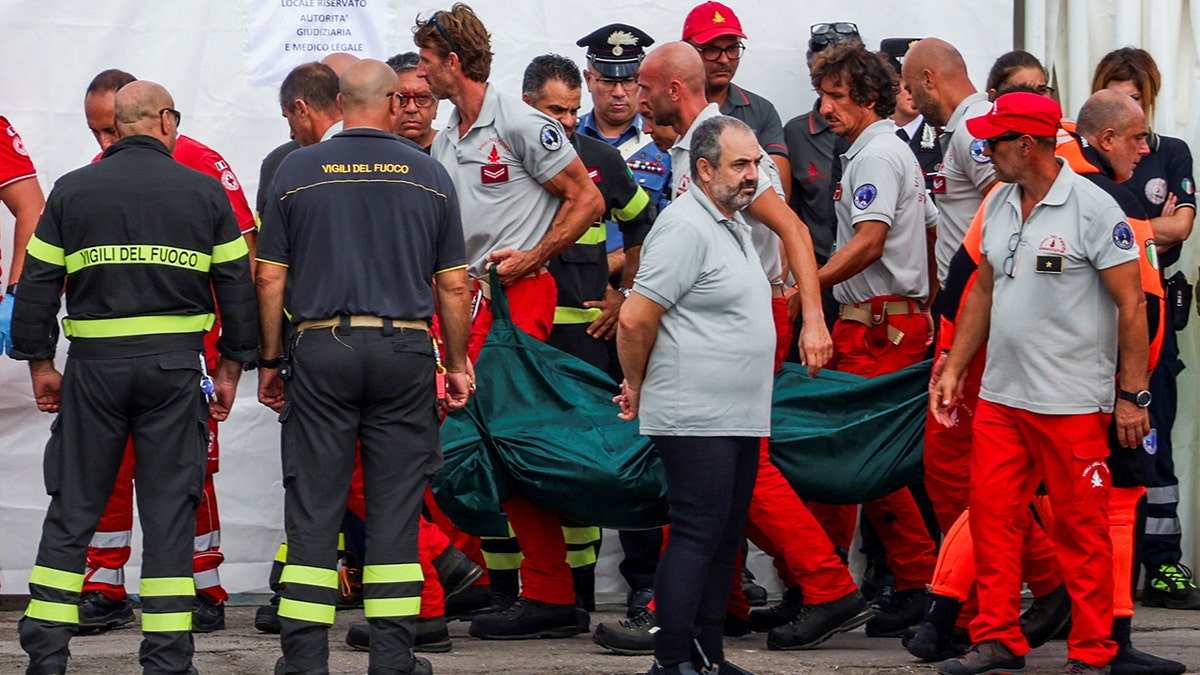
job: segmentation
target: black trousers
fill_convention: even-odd
[[[288,672],[321,675],[328,673],[328,627],[332,624],[337,595],[336,566],[338,534],[345,508],[357,443],[361,448],[367,518],[366,558],[363,570],[364,611],[371,626],[370,675],[408,674],[413,664],[411,650],[423,581],[419,563],[417,536],[423,494],[431,477],[441,466],[435,387],[435,365],[430,337],[424,331],[396,328],[332,328],[310,330],[296,336],[292,352],[293,374],[285,386],[286,409],[281,413],[286,535],[288,547],[279,611],[282,626],[281,643]]]
[[[1177,411],[1177,377],[1185,366],[1179,358],[1178,337],[1171,327],[1168,308],[1167,324],[1158,364],[1152,374],[1149,385],[1153,400],[1149,409],[1154,426],[1156,441],[1153,477],[1146,481],[1148,510],[1142,559],[1149,573],[1154,573],[1161,564],[1178,564],[1182,556],[1182,531],[1177,509],[1180,497],[1179,482],[1174,469],[1172,433]]]
[[[656,619],[659,630],[655,634],[655,658],[666,667],[689,661],[698,666],[703,666],[693,649],[693,640],[697,639],[705,657],[713,664],[723,663],[723,626],[738,547],[746,525],[749,505],[756,478],[760,438],[756,437],[683,437],[653,436],[653,440],[664,464],[669,505],[670,533],[655,576]]]
[[[51,498],[30,583],[31,603],[19,625],[21,645],[30,656],[30,674],[63,673],[69,656],[68,642],[78,627],[78,602],[86,559],[86,549],[111,494],[128,438],[132,436],[136,462],[137,501],[144,544],[141,584],[143,639],[138,656],[145,674],[189,673],[192,656],[191,613],[194,597],[192,562],[195,514],[204,484],[208,435],[207,404],[200,388],[201,352],[181,351],[133,358],[107,359],[68,359],[63,380],[61,409],[54,421],[44,460],[45,487]]]

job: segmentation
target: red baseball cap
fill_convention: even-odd
[[[731,8],[718,2],[709,1],[701,4],[693,8],[686,17],[681,40],[693,40],[699,44],[704,44],[718,37],[729,35],[745,38],[740,21]]]
[[[1031,135],[1037,137],[1052,137],[1056,136],[1062,117],[1062,112],[1058,103],[1047,97],[1028,92],[1013,92],[1001,96],[994,101],[991,110],[984,115],[967,120],[966,124],[968,132],[976,138],[984,139],[997,137],[1010,132]]]

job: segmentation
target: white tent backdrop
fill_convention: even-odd
[[[0,90],[0,111],[18,128],[39,170],[42,187],[47,193],[58,176],[89,161],[97,152],[82,115],[83,92],[94,73],[114,66],[166,85],[183,115],[183,131],[221,151],[238,174],[252,203],[260,159],[288,136],[286,123],[279,115],[276,87],[250,85],[250,26],[260,18],[255,9],[286,3],[240,0],[150,4],[134,0],[100,0],[88,3],[34,3],[0,0],[5,39],[0,42],[0,60],[6,71]],[[961,48],[976,84],[981,86],[993,59],[1013,46],[1013,3],[993,0],[958,3],[912,0],[900,12],[887,0],[850,0],[833,13],[815,5],[779,0],[731,1],[750,39],[736,82],[773,100],[784,121],[808,109],[814,99],[804,61],[808,25],[818,21],[854,20],[871,46],[884,37],[938,35]],[[234,413],[221,429],[222,469],[216,478],[222,520],[223,582],[233,592],[265,591],[267,566],[281,537],[282,503],[276,426],[272,414],[254,401],[253,374],[244,381]],[[614,21],[634,23],[661,41],[676,39],[691,0],[660,0],[650,3],[616,0],[607,4],[480,0],[472,3],[493,35],[493,84],[516,95],[525,64],[535,55],[553,50],[582,62],[583,51],[573,42],[598,27]],[[0,592],[24,593],[47,501],[41,480],[41,457],[50,419],[35,410],[24,365],[0,358]],[[1187,55],[1169,61],[1188,77],[1188,85],[1168,90],[1178,104],[1171,114],[1160,104],[1160,129],[1163,115],[1175,114],[1192,129],[1195,47],[1191,31],[1178,20],[1181,2],[1147,2],[1161,19],[1144,21],[1145,32],[1122,38],[1131,42],[1175,32],[1170,42]],[[391,2],[387,2],[387,26],[378,28],[388,48],[376,58],[411,49],[412,19],[449,4]],[[1079,2],[1090,17],[1085,31],[1073,19],[1071,40],[1090,36],[1094,40],[1077,62],[1092,62],[1112,45],[1115,10],[1099,11],[1122,3]],[[1029,1],[1041,27],[1038,54],[1059,53],[1066,34],[1065,3]],[[1188,370],[1188,394],[1177,455],[1191,454],[1196,442],[1194,370]],[[1059,79],[1087,77],[1065,57],[1052,59]],[[611,560],[602,562],[601,590],[619,590]],[[7,212],[0,214],[0,243],[10,250],[12,222]],[[139,539],[135,539],[129,579],[131,589],[137,589]],[[1195,481],[1191,465],[1185,467],[1189,510]],[[1159,39],[1141,40],[1164,62]],[[440,119],[446,120],[450,106],[442,104]]]

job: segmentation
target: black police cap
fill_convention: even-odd
[[[922,39],[920,38],[906,38],[894,37],[881,40],[880,46],[880,50],[898,61],[902,61],[910,48]]]
[[[615,23],[598,29],[577,41],[578,46],[587,48],[587,59],[600,74],[609,78],[626,78],[636,73],[645,54],[645,49],[654,43],[654,39],[639,28],[625,24]]]

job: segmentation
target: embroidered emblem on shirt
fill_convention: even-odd
[[[499,164],[501,160],[499,153],[495,144],[493,144],[487,158],[487,161],[492,164]]]
[[[1061,274],[1063,270],[1063,256],[1057,255],[1038,255],[1036,258],[1036,266],[1035,270],[1037,273],[1050,274]]]
[[[877,188],[872,184],[867,183],[860,186],[855,190],[853,197],[853,203],[859,210],[864,210],[873,203],[878,193]]]
[[[599,167],[586,167],[588,172],[589,178],[595,183],[600,183],[602,179],[601,178],[601,173]]]
[[[1038,250],[1040,251],[1061,254],[1065,254],[1067,251],[1066,241],[1060,236],[1056,235],[1051,235],[1044,238],[1039,245]]]
[[[1154,239],[1147,239],[1144,243],[1144,248],[1146,259],[1154,270],[1159,270],[1159,263],[1157,255],[1157,251]]]
[[[1126,222],[1122,221],[1113,227],[1112,238],[1115,245],[1122,250],[1130,250],[1134,245],[1134,234],[1130,226]]]
[[[832,199],[835,201],[839,201],[841,197],[842,193],[842,186],[840,182],[836,184]]]
[[[500,164],[491,164],[481,166],[481,180],[483,184],[492,184],[506,182],[509,180],[508,166]]]
[[[990,158],[982,153],[986,144],[985,140],[976,138],[972,140],[969,149],[970,156],[976,163],[985,163],[990,162]]]
[[[214,163],[214,167],[219,171],[223,171],[229,168],[227,162],[221,160]]]
[[[14,150],[20,155],[28,157],[28,153],[20,137],[14,134],[12,138],[12,145]]]
[[[1193,180],[1189,177],[1184,177],[1181,181],[1181,186],[1185,193],[1190,195],[1194,193],[1194,185]]]
[[[234,192],[240,189],[240,183],[231,170],[226,170],[221,173],[220,180],[227,191]]]
[[[1144,189],[1144,193],[1146,200],[1155,205],[1161,205],[1166,201],[1167,193],[1167,185],[1165,179],[1157,177],[1146,182]]]
[[[539,136],[542,146],[548,150],[555,151],[562,147],[563,142],[561,133],[554,124],[547,123],[542,126]]]

